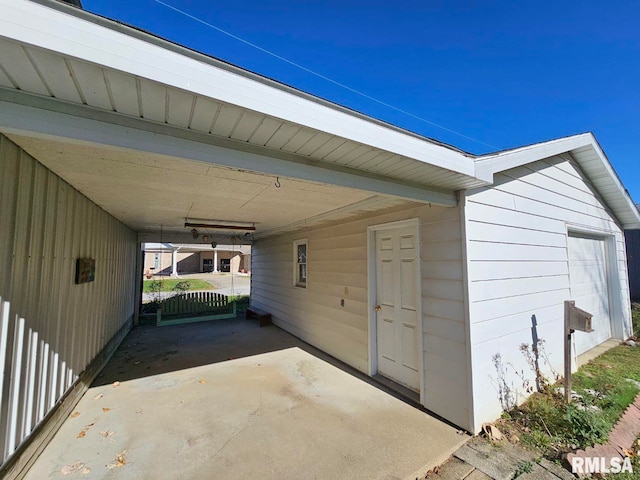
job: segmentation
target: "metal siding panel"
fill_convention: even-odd
[[[295,153],[314,137],[317,133],[307,128],[301,128],[295,135],[295,136],[291,138],[287,144],[283,146],[282,150],[289,152]]]
[[[87,104],[91,106],[108,110],[114,110],[103,74],[103,70],[96,66],[72,60],[67,60],[68,64],[77,83]]]
[[[301,130],[301,126],[285,123],[283,123],[280,127],[265,144],[269,148],[279,149],[286,145],[290,138],[294,136]]]
[[[6,75],[3,69],[2,64],[0,64],[0,86],[10,88],[16,88],[13,81]]]
[[[631,298],[640,298],[640,230],[626,230],[625,234],[629,281]]]
[[[356,166],[357,163],[357,168],[360,169],[372,172],[375,172],[381,165],[383,166],[387,164],[385,163],[395,157],[395,155],[391,153],[385,152],[379,152],[381,154],[369,160],[358,163],[356,162],[349,166]]]
[[[158,84],[141,79],[138,79],[141,99],[142,111],[142,118],[164,123],[165,119],[166,93],[166,88]]]
[[[335,163],[342,164],[346,164],[354,160],[355,160],[361,156],[371,152],[374,150],[370,146],[364,145],[360,145],[355,149],[345,154],[341,157],[334,160]]]
[[[3,42],[3,50],[2,65],[4,69],[11,77],[21,90],[42,95],[49,96],[50,93],[25,51],[21,46],[12,42]]]
[[[61,57],[37,48],[27,48],[29,54],[38,67],[39,71],[44,75],[48,86],[54,97],[73,102],[82,103],[82,100],[75,85],[65,62]]]
[[[252,136],[261,123],[264,118],[264,115],[258,114],[245,110],[243,113],[231,135],[231,138],[242,141],[247,142]]]
[[[0,253],[1,321],[9,324],[0,327],[0,352],[6,352],[5,372],[10,372],[11,380],[0,385],[0,449],[5,460],[51,409],[80,373],[133,313],[134,301],[131,297],[134,286],[133,266],[135,262],[136,235],[13,144],[0,135],[0,184],[2,199],[0,206],[0,227],[6,232]],[[80,256],[96,258],[99,271],[95,282],[81,285],[74,285],[75,259]],[[8,340],[2,343],[4,332]]]
[[[324,144],[334,138],[330,135],[322,132],[318,132],[314,137],[297,151],[298,154],[308,156],[310,155],[320,147]]]
[[[220,104],[201,97],[197,97],[190,126],[191,129],[206,133],[209,133],[213,121],[218,111]]]
[[[249,140],[252,144],[263,145],[267,143],[267,142],[281,126],[282,122],[273,118],[265,117],[260,126],[256,130]]]
[[[242,113],[241,109],[234,106],[223,104],[221,108],[215,123],[212,127],[211,132],[212,134],[224,137],[229,137],[236,125]]]
[[[113,96],[114,107],[117,112],[138,117],[141,116],[139,106],[139,100],[136,79],[131,76],[112,71],[107,71],[105,75]]]
[[[185,128],[189,126],[194,106],[195,96],[176,89],[168,89],[168,104],[167,121],[169,124]]]
[[[316,158],[323,158],[331,153],[343,145],[348,141],[343,138],[339,137],[333,137],[330,141],[326,142],[309,155]]]
[[[347,141],[331,152],[324,156],[323,160],[334,162],[339,159],[342,158],[355,150],[359,148],[359,144],[354,142]]]

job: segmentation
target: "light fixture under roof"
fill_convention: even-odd
[[[235,230],[251,232],[256,230],[254,223],[240,222],[234,222],[218,220],[185,219],[184,228],[191,228],[195,229],[200,228],[216,230]]]

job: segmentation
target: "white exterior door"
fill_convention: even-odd
[[[574,333],[576,352],[579,355],[611,338],[611,328],[608,281],[607,274],[606,247],[604,239],[571,233],[568,239],[570,284],[571,284],[571,299],[576,302],[576,306],[592,314],[592,324],[593,332],[587,333],[578,331]]]
[[[418,316],[420,297],[418,278],[419,247],[416,227],[402,227],[376,231],[376,295],[377,363],[379,373],[416,391],[420,390],[419,363],[421,358],[420,345],[421,330]]]

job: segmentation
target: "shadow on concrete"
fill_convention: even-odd
[[[423,407],[417,394],[379,375],[372,378],[273,325],[261,328],[256,321],[238,317],[231,319],[164,327],[148,326],[141,326],[133,328],[100,374],[93,383],[93,387],[131,380],[181,370],[297,347],[318,358],[410,405],[458,429],[458,427]]]

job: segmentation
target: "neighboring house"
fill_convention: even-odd
[[[230,245],[217,245],[214,249],[210,245],[155,243],[145,243],[143,247],[144,253],[144,265],[143,270],[146,275],[166,275],[177,276],[184,273],[228,272],[243,273],[250,273],[251,257],[251,247],[247,245],[238,246]]]
[[[631,298],[637,301],[640,301],[640,230],[626,230],[625,235],[627,259],[629,275],[630,292]],[[635,207],[640,210],[640,203]]]
[[[101,365],[137,320],[143,264],[142,243],[186,244],[192,240],[187,224],[200,224],[217,244],[252,244],[251,304],[271,313],[275,324],[370,376],[383,375],[412,390],[426,408],[473,433],[498,416],[506,402],[505,386],[523,397],[522,382],[533,377],[519,348],[537,338],[544,340],[543,371],[562,371],[563,301],[571,299],[594,316],[595,333],[574,335],[574,358],[611,337],[623,340],[632,330],[623,230],[640,228],[640,215],[597,142],[589,133],[478,157],[403,130],[121,24],[54,1],[0,0],[0,233],[0,347],[5,381],[0,386],[0,451],[8,461],[0,474],[19,470],[47,439],[50,430],[38,427],[65,417]],[[73,274],[79,259],[95,259],[95,281],[76,285]]]

